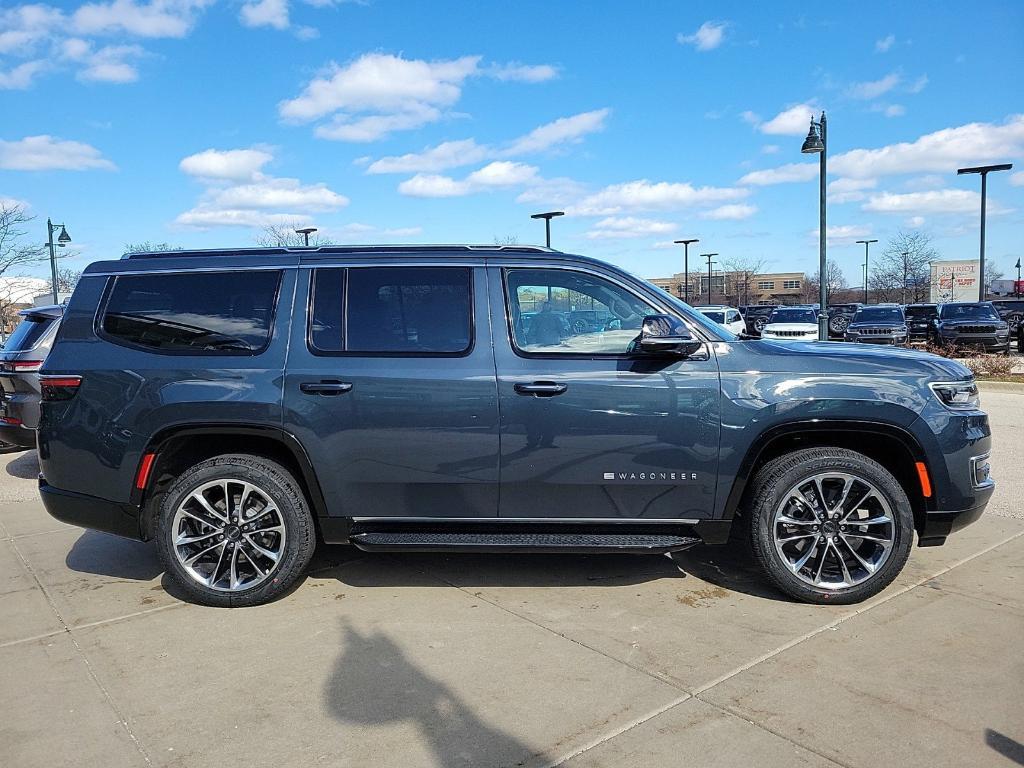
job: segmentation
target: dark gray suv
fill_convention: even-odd
[[[200,603],[229,606],[254,605],[284,592],[301,577],[318,539],[375,551],[667,552],[728,541],[731,531],[747,541],[767,577],[788,595],[810,602],[849,603],[877,593],[897,576],[909,556],[915,531],[921,546],[936,545],[981,514],[994,488],[989,473],[990,430],[970,373],[958,363],[928,354],[844,344],[740,339],[664,292],[600,261],[529,246],[335,247],[137,254],[89,266],[76,289],[45,367],[39,441],[43,503],[60,520],[139,539],[155,539],[167,572]],[[576,328],[563,319],[583,311],[612,320]]]

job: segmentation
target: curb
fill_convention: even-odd
[[[1009,393],[1024,394],[1024,383],[999,381],[990,381],[982,379],[977,381],[978,386],[980,391],[987,391]]]

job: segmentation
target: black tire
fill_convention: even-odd
[[[914,532],[913,513],[907,496],[899,482],[880,464],[857,452],[841,448],[811,448],[793,452],[769,462],[758,471],[753,482],[747,511],[749,542],[757,563],[771,582],[784,593],[800,601],[819,604],[847,604],[860,602],[878,593],[891,583],[903,568],[910,554]],[[878,569],[860,583],[835,589],[818,587],[806,582],[794,573],[777,550],[773,530],[774,514],[789,490],[799,483],[823,472],[840,472],[867,480],[880,493],[892,512],[892,545],[887,558]]]
[[[164,495],[158,514],[156,536],[159,555],[166,572],[181,589],[198,604],[221,607],[243,607],[259,605],[273,600],[288,591],[303,574],[315,550],[316,538],[313,518],[304,495],[292,474],[282,466],[266,458],[243,454],[219,456],[200,462],[181,474]],[[279,559],[266,571],[267,576],[253,587],[227,591],[200,583],[179,560],[172,542],[175,533],[172,529],[177,510],[193,491],[212,481],[224,479],[239,483],[249,483],[266,492],[279,512],[284,534]]]

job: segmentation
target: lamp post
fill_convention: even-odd
[[[688,278],[688,248],[689,244],[699,242],[699,239],[683,239],[674,241],[675,244],[684,244],[684,294],[683,298],[686,303],[689,303],[689,298],[688,291],[689,287]]]
[[[309,235],[319,230],[315,227],[308,227],[304,228],[295,229],[296,234],[304,235],[304,244],[307,248],[309,245]]]
[[[957,171],[958,175],[973,174],[981,174],[981,213],[980,242],[979,277],[979,301],[984,301],[986,297],[985,282],[985,254],[986,218],[987,174],[993,171],[1004,171],[1012,169],[1012,164],[999,164],[987,166],[962,168]]]
[[[908,260],[909,252],[903,252],[901,253],[903,264],[903,279],[901,299],[901,304],[905,306],[906,304],[906,294],[908,274]]]
[[[1021,262],[1020,258],[1018,258],[1015,266],[1017,271],[1017,279],[1015,283],[1015,298],[1020,299],[1021,272]]]
[[[59,227],[60,231],[56,245],[64,248],[71,239],[64,224],[53,224],[48,217],[47,222],[48,237],[47,242],[50,259],[53,303],[58,305],[58,286],[55,247],[53,235]]]
[[[811,118],[809,132],[801,148],[803,154],[820,154],[819,183],[819,311],[818,316],[819,340],[828,341],[827,286],[826,225],[826,182],[827,160],[827,122],[824,110],[818,122]]]
[[[545,223],[546,247],[551,248],[551,229],[550,227],[552,218],[565,215],[563,211],[551,211],[531,215],[531,219],[544,219]]]
[[[713,296],[712,275],[712,257],[719,255],[718,253],[709,253],[705,254],[701,254],[701,258],[707,258],[708,266],[708,304],[712,303]]]
[[[868,304],[868,278],[869,272],[868,268],[869,260],[869,244],[878,242],[877,238],[869,240],[858,240],[857,243],[861,243],[865,245],[864,279],[864,303]]]

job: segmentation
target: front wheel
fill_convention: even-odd
[[[753,486],[750,525],[751,542],[756,558],[769,579],[784,593],[804,602],[846,604],[859,602],[880,592],[900,573],[909,556],[913,538],[913,515],[908,498],[897,480],[882,465],[855,451],[838,448],[816,448],[797,451],[766,464],[756,475]]]
[[[167,574],[191,597],[201,604],[225,607],[253,606],[265,603],[285,592],[301,577],[315,549],[315,531],[312,516],[303,494],[291,473],[276,462],[250,455],[223,455],[200,462],[182,474],[164,495],[159,512],[157,531],[158,550]]]

